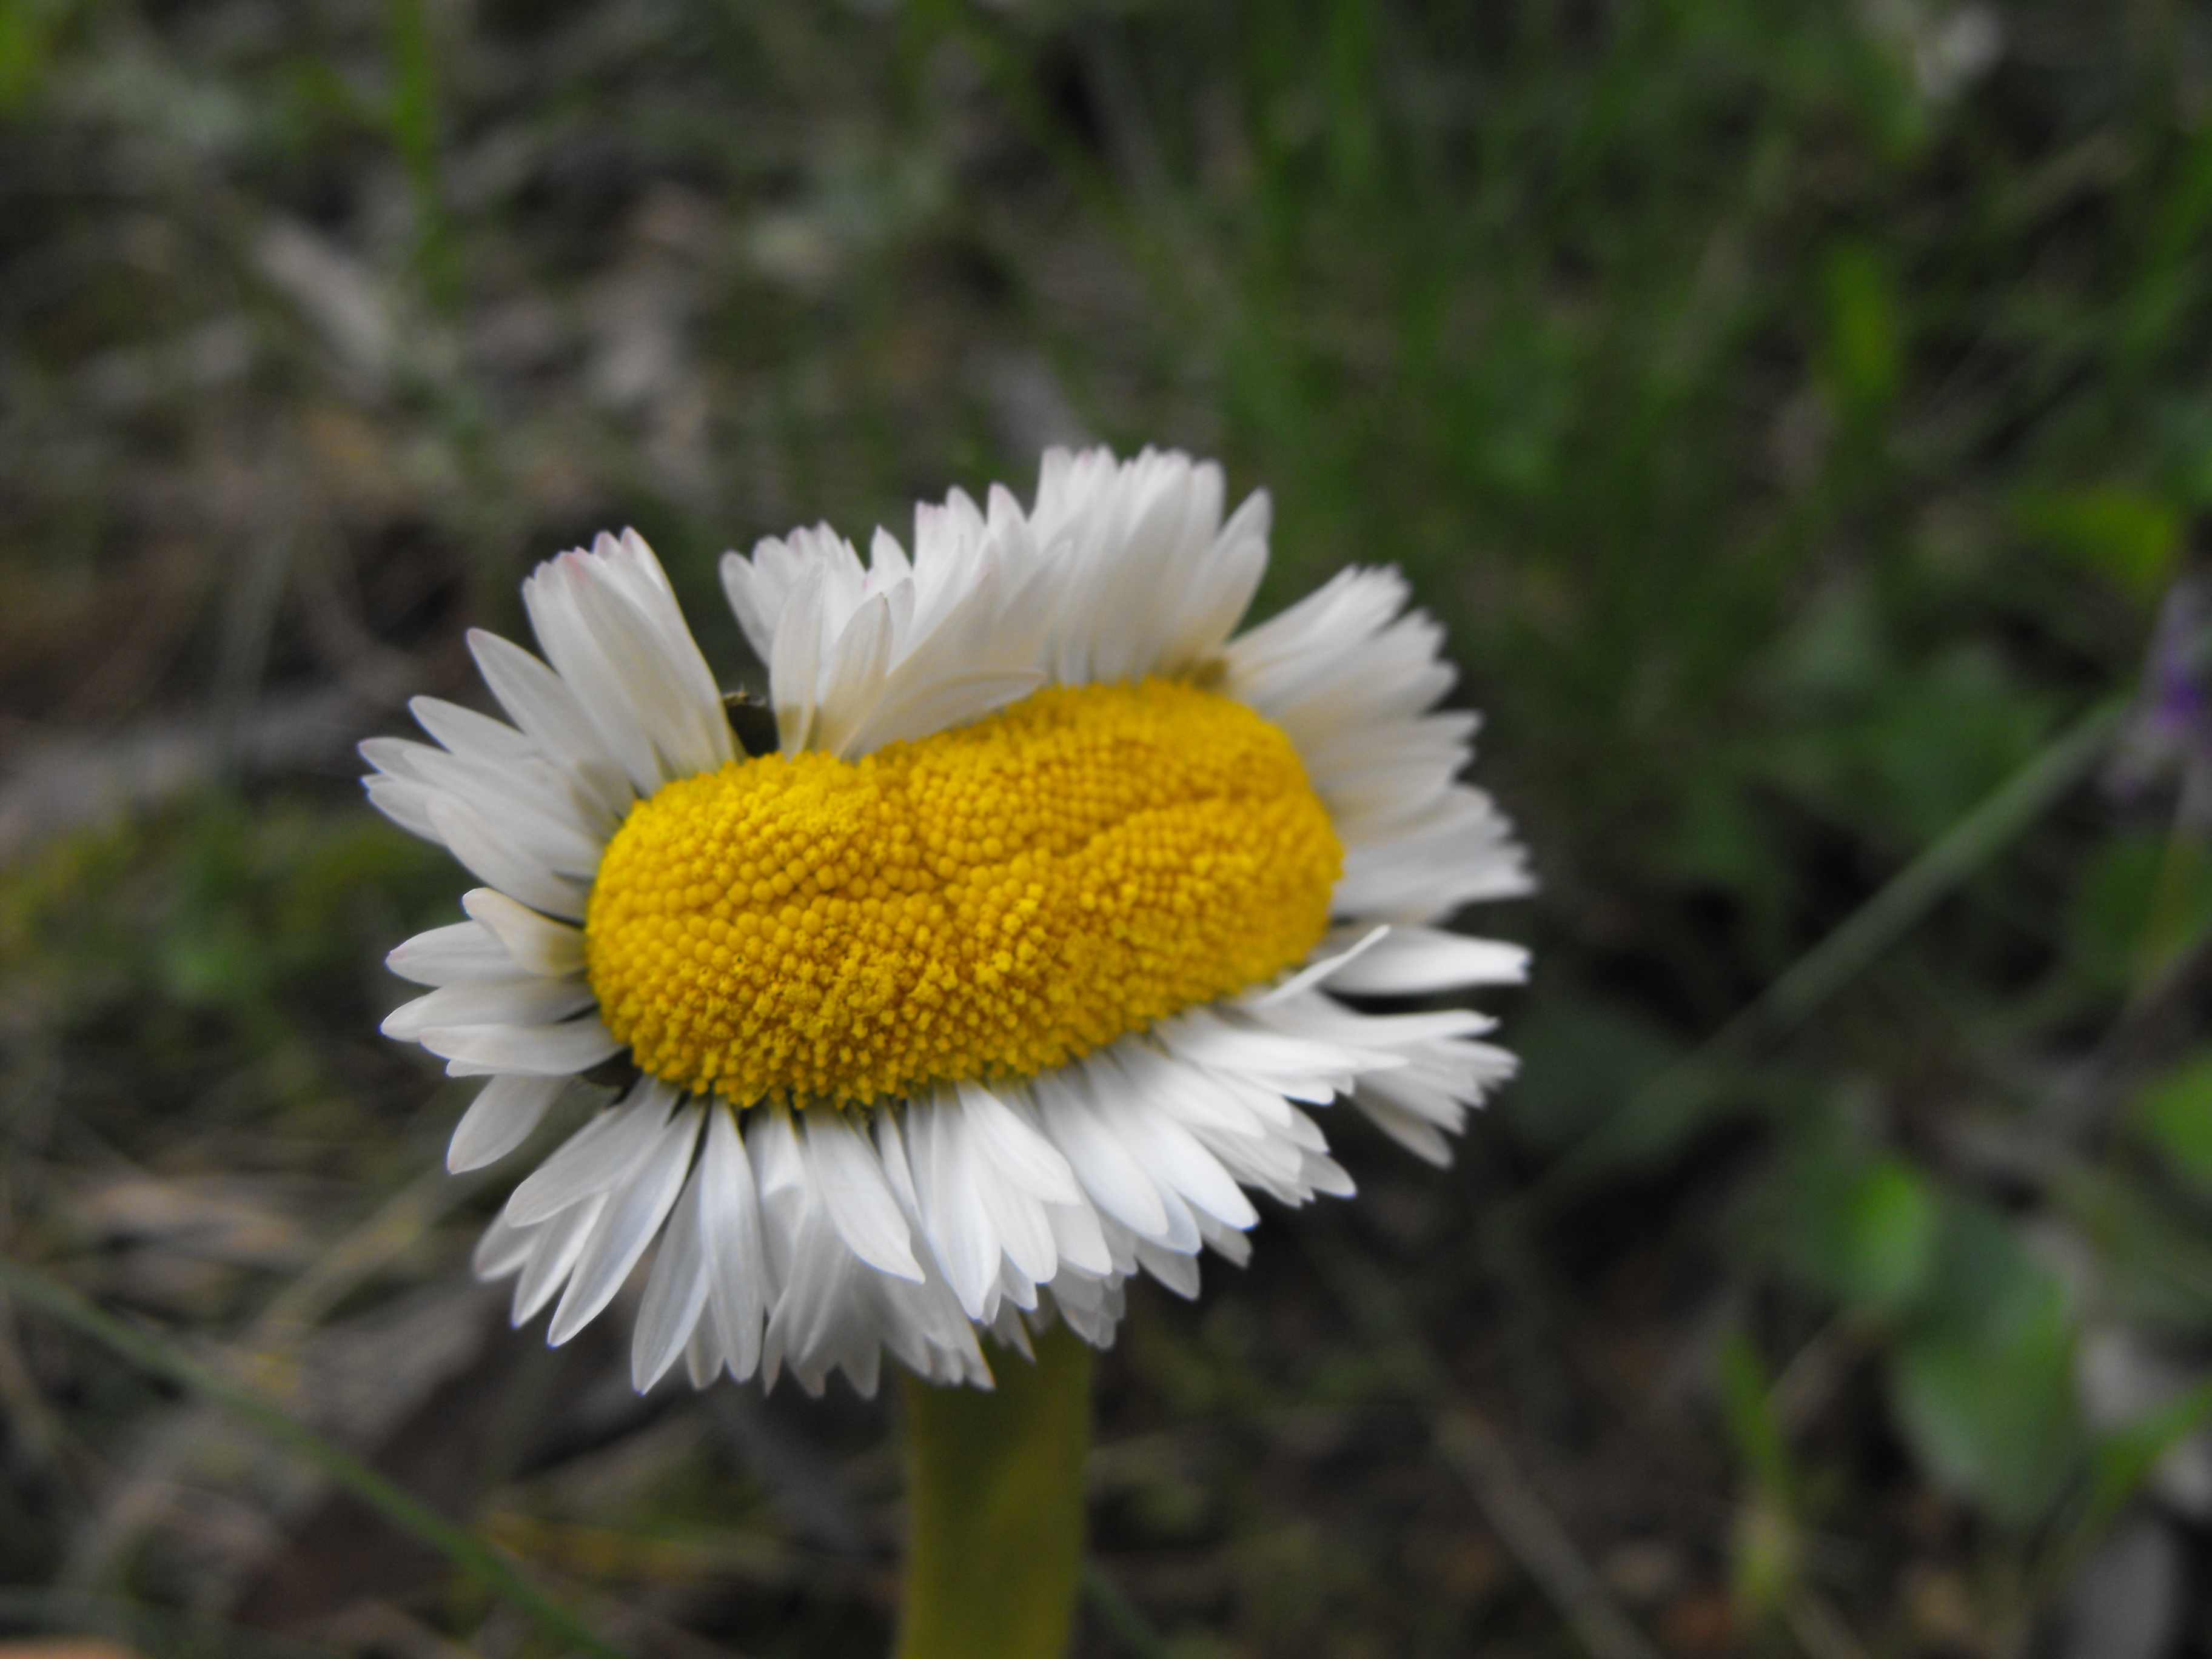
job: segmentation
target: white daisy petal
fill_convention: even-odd
[[[1137,1248],[1138,1258],[1146,1271],[1168,1288],[1186,1299],[1195,1299],[1200,1290],[1200,1268],[1194,1256],[1177,1253],[1148,1242],[1140,1242]]]
[[[1367,1066],[1389,1063],[1352,1047],[1279,1030],[1262,1029],[1250,1019],[1235,1024],[1212,1010],[1197,1009],[1160,1024],[1152,1034],[1162,1047],[1188,1063],[1265,1078],[1294,1098],[1326,1102],[1337,1091],[1337,1085]],[[1261,1015],[1296,1003],[1288,1000],[1256,1005],[1251,1012]]]
[[[890,665],[893,641],[890,605],[880,593],[864,601],[834,641],[821,670],[821,684],[811,745],[827,753],[848,758],[850,740],[881,697]]]
[[[951,1096],[942,1096],[911,1103],[907,1123],[908,1140],[916,1192],[929,1241],[951,1287],[969,1319],[982,1319],[1001,1253],[996,1231],[975,1187],[965,1124]]]
[[[716,1379],[727,1363],[717,1334],[714,1322],[708,1317],[698,1319],[684,1349],[687,1376],[695,1389],[702,1389]],[[732,1367],[732,1375],[739,1381],[746,1380],[751,1374],[750,1367],[740,1373]]]
[[[468,806],[493,826],[514,851],[562,873],[588,877],[596,867],[611,824],[581,798],[570,780],[546,762],[533,761],[522,764],[467,757],[400,740],[398,747],[412,752],[386,757],[406,766],[406,779],[427,787],[434,802],[441,798]]]
[[[1448,933],[1433,927],[1402,926],[1389,929],[1387,938],[1358,957],[1341,959],[1324,978],[1329,990],[1370,995],[1419,995],[1476,985],[1522,983],[1528,977],[1528,953],[1525,947]]]
[[[1179,1253],[1194,1253],[1200,1248],[1201,1240],[1196,1212],[1181,1194],[1164,1186],[1160,1191],[1167,1218],[1165,1231],[1156,1239],[1147,1241]]]
[[[506,724],[441,698],[420,695],[409,700],[408,709],[426,732],[456,757],[515,763],[536,758],[536,747],[524,733]]]
[[[473,981],[507,979],[515,976],[518,964],[495,936],[473,921],[432,929],[411,938],[386,955],[386,967],[395,975],[423,985],[442,986]]]
[[[1099,1102],[1104,1111],[1111,1114],[1123,1146],[1159,1186],[1177,1194],[1200,1211],[1238,1227],[1255,1224],[1257,1216],[1235,1181],[1176,1116],[1173,1108],[1150,1097],[1142,1082],[1130,1075],[1118,1049],[1107,1049],[1096,1057],[1118,1085],[1112,1096]]]
[[[477,981],[444,987],[402,1006],[386,1018],[380,1028],[384,1036],[413,1041],[431,1028],[489,1024],[539,1026],[560,1020],[593,1005],[592,989],[580,980],[533,978]]]
[[[1240,1267],[1249,1264],[1253,1247],[1249,1238],[1244,1232],[1218,1224],[1209,1224],[1203,1228],[1206,1249]]]
[[[1331,1196],[1348,1198],[1356,1194],[1356,1184],[1348,1171],[1326,1153],[1306,1152],[1303,1153],[1299,1178],[1311,1190]]]
[[[584,934],[580,928],[549,919],[493,888],[477,888],[463,895],[462,906],[472,920],[495,936],[514,963],[529,973],[550,976],[562,976],[582,973],[586,966]]]
[[[388,737],[373,737],[356,744],[357,753],[382,775],[402,781],[421,781],[417,763],[418,757],[428,751],[427,746],[410,739]]]
[[[704,1312],[709,1291],[708,1247],[700,1217],[700,1194],[705,1177],[703,1158],[696,1164],[671,1213],[650,1273],[633,1335],[632,1381],[638,1392],[647,1392],[663,1376],[690,1343]]]
[[[427,1028],[415,1037],[426,1049],[449,1060],[448,1073],[455,1076],[507,1072],[540,1076],[570,1076],[582,1073],[621,1051],[623,1045],[594,1015],[553,1024],[528,1026],[478,1025]]]
[[[739,1381],[750,1376],[759,1364],[765,1305],[774,1293],[753,1170],[732,1112],[718,1106],[709,1111],[699,1198],[699,1229],[708,1260],[710,1311],[728,1369]]]
[[[1113,1272],[1113,1258],[1097,1212],[1086,1200],[1075,1204],[1048,1206],[1045,1212],[1059,1260],[1064,1267],[1078,1275],[1106,1276]]]
[[[917,1251],[926,1273],[922,1285],[910,1289],[897,1281],[883,1281],[901,1305],[902,1314],[888,1335],[900,1358],[921,1375],[950,1382],[964,1382],[988,1389],[992,1376],[977,1344],[975,1330],[937,1266],[933,1253],[926,1249]],[[915,1237],[927,1243],[897,1111],[879,1107],[873,1114],[876,1142],[884,1172]]]
[[[823,565],[811,565],[795,580],[780,618],[769,659],[771,705],[776,716],[781,752],[793,755],[809,746],[817,707],[822,630],[828,580]]]
[[[1432,1124],[1370,1091],[1355,1096],[1355,1104],[1376,1126],[1419,1158],[1440,1168],[1449,1167],[1452,1160],[1449,1144]]]
[[[620,539],[624,555],[625,589],[653,632],[655,654],[674,680],[684,701],[708,769],[736,758],[736,741],[724,714],[720,689],[696,643],[677,602],[672,585],[648,546],[634,529],[625,529]]]
[[[574,690],[552,669],[521,647],[482,629],[470,630],[468,645],[490,690],[516,723],[549,758],[565,765],[584,791],[610,816],[618,817],[634,799],[622,768],[606,747]]]
[[[604,1112],[587,1123],[515,1189],[506,1207],[507,1218],[517,1225],[535,1225],[574,1205],[621,1186],[647,1154],[669,1117],[672,1092],[656,1081],[641,1084],[622,1103]]]
[[[658,1132],[620,1186],[611,1192],[607,1202],[584,1248],[548,1331],[549,1344],[559,1346],[601,1312],[628,1278],[661,1227],[684,1182],[702,1115],[699,1108],[679,1109]]]
[[[1382,945],[1391,931],[1387,924],[1373,927],[1347,946],[1316,961],[1279,985],[1255,997],[1241,1000],[1262,1006],[1291,998],[1316,984],[1336,980],[1363,956]]]
[[[447,1151],[447,1169],[457,1174],[484,1167],[501,1158],[527,1139],[567,1085],[568,1079],[531,1077],[508,1074],[491,1077],[457,1125]]]
[[[538,1236],[538,1229],[517,1227],[501,1216],[494,1218],[472,1252],[471,1270],[479,1279],[491,1283],[520,1271],[530,1257]]]
[[[534,630],[555,671],[574,693],[600,745],[627,775],[639,793],[650,795],[665,779],[637,703],[651,696],[641,683],[623,672],[622,665],[609,657],[586,616],[586,592],[597,577],[585,554],[574,550],[540,567],[523,585],[523,599]]]
[[[1034,1079],[1030,1089],[1038,1103],[1042,1124],[1091,1200],[1105,1212],[1142,1237],[1162,1237],[1168,1224],[1167,1209],[1158,1188],[1114,1134],[1094,1115],[1071,1079],[1050,1074]]]
[[[975,1082],[963,1082],[956,1091],[970,1127],[981,1136],[994,1163],[1006,1176],[1037,1199],[1055,1204],[1076,1204],[1082,1198],[1066,1160],[1026,1121],[994,1091]]]
[[[752,559],[732,550],[725,553],[719,569],[727,600],[756,655],[765,664],[772,650],[776,625],[781,611],[785,582],[781,561],[772,562],[762,556],[769,547],[782,551],[781,542],[763,542]]]
[[[941,678],[908,700],[885,696],[844,741],[842,751],[849,757],[865,755],[892,743],[915,739],[965,723],[1026,696],[1042,684],[1042,674],[1032,669],[998,670],[985,669]]]
[[[1158,672],[1182,672],[1214,657],[1249,608],[1267,566],[1272,503],[1266,491],[1256,492],[1242,504],[1220,531],[1187,594],[1177,624],[1163,648]]]
[[[803,1142],[814,1178],[814,1188],[837,1231],[857,1257],[885,1273],[919,1283],[924,1275],[912,1252],[905,1224],[872,1146],[854,1127],[847,1113],[831,1109],[807,1114]]]
[[[717,689],[668,592],[657,562],[633,531],[619,539],[602,534],[588,556],[572,556],[574,597],[580,618],[607,660],[623,665],[633,711],[672,777],[711,771],[734,757],[733,743]]]
[[[532,1247],[513,1292],[510,1321],[517,1328],[537,1316],[560,1292],[587,1243],[607,1200],[603,1194],[577,1204],[532,1230]]]
[[[428,811],[434,792],[413,779],[383,774],[363,778],[364,789],[372,805],[401,828],[425,840],[442,844],[442,837]]]
[[[1135,1114],[1128,1138],[1158,1180],[1178,1193],[1200,1214],[1212,1216],[1235,1227],[1256,1225],[1258,1214],[1237,1183],[1219,1163],[1184,1126],[1164,1112],[1146,1109]]]
[[[974,1193],[990,1218],[1005,1260],[1000,1268],[1001,1289],[1008,1285],[1007,1267],[1013,1270],[1012,1287],[1022,1306],[1034,1306],[1033,1285],[1049,1280],[1057,1268],[1057,1253],[1050,1224],[1042,1207],[1004,1178],[1000,1172],[989,1165],[984,1146],[971,1139],[971,1150],[979,1155],[975,1165]]]
[[[428,814],[446,847],[480,879],[526,904],[556,916],[581,920],[585,911],[586,890],[576,882],[523,853],[495,830],[475,808],[450,796],[434,795],[428,803]]]

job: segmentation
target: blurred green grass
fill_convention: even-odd
[[[743,660],[711,576],[720,549],[824,516],[854,535],[951,485],[1027,481],[1038,445],[1076,433],[1213,453],[1278,503],[1271,607],[1347,561],[1400,562],[1450,629],[1492,785],[1526,828],[1545,891],[1490,926],[1535,944],[1537,981],[1504,1012],[1526,1070],[1441,1179],[1354,1141],[1358,1204],[1268,1221],[1253,1272],[1191,1309],[1144,1295],[1111,1362],[1096,1507],[1103,1567],[1180,1653],[1571,1653],[1584,1646],[1498,1507],[1431,1443],[1456,1413],[1490,1423],[1612,1603],[1665,1651],[2004,1652],[2030,1628],[2065,1641],[2075,1571],[2130,1516],[2202,1571],[2208,1494],[2148,1474],[2139,1425],[2203,1372],[2212,1319],[2201,971],[2212,880],[2170,803],[2074,788],[1783,1041],[1703,1045],[2100,701],[2126,690],[2212,491],[2211,32],[2190,8],[1766,4],[787,7],[744,3],[0,3],[0,737],[24,833],[0,866],[7,1249],[221,1353],[294,1363],[321,1338],[256,1319],[433,1166],[454,1098],[376,1036],[382,949],[451,903],[443,863],[368,817],[336,742],[269,738],[271,712],[325,696],[333,738],[390,726],[399,696],[466,686],[461,626],[520,627],[514,581],[537,557],[627,521],[661,549],[717,661]],[[702,1402],[599,1432],[636,1467],[603,1512],[570,1516],[577,1407],[453,1503],[538,1548],[548,1572],[632,1613],[639,1650],[799,1651],[876,1638],[884,1591],[842,1575],[893,1535],[878,1417],[775,1401],[769,1422],[847,1492],[856,1533],[831,1548],[757,1491],[726,1516],[696,1490],[699,1460],[742,1482],[758,1449]],[[116,1534],[133,1459],[179,1408],[24,1318],[0,1352],[9,1419],[0,1577],[213,1618],[268,1559],[269,1491],[216,1466],[238,1534],[217,1548],[162,1511]],[[478,1194],[343,1282],[321,1320],[337,1330],[459,1280]],[[375,1593],[413,1625],[495,1645],[526,1638],[424,1579]],[[152,771],[139,738],[177,729],[190,760],[119,817],[86,778]],[[1346,1306],[1379,1276],[1400,1286],[1385,1328]]]

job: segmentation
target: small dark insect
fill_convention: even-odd
[[[775,753],[780,749],[780,740],[773,710],[759,695],[744,687],[724,693],[723,702],[726,717],[741,750],[749,758]]]
[[[627,1050],[579,1074],[584,1081],[592,1085],[625,1091],[640,1079],[641,1073]]]

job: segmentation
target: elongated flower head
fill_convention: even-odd
[[[1269,504],[1256,494],[1225,519],[1219,469],[1167,453],[1119,463],[1108,452],[1048,453],[1032,507],[1001,489],[917,509],[912,550],[878,531],[866,559],[825,526],[725,556],[723,586],[767,672],[775,749],[749,755],[656,559],[633,532],[548,562],[523,586],[542,658],[481,631],[469,642],[506,721],[425,697],[412,710],[432,740],[365,743],[370,799],[402,826],[443,844],[483,884],[462,897],[468,920],[416,936],[391,954],[393,971],[428,988],[384,1024],[484,1084],[453,1136],[452,1168],[486,1165],[520,1146],[579,1074],[624,1078],[622,1091],[519,1184],[477,1252],[480,1273],[514,1279],[518,1325],[549,1307],[556,1344],[598,1316],[651,1253],[632,1350],[641,1389],[682,1361],[694,1383],[790,1372],[811,1392],[836,1369],[871,1393],[885,1351],[929,1380],[988,1384],[981,1331],[1024,1348],[1030,1324],[1055,1317],[1096,1346],[1109,1343],[1136,1273],[1195,1295],[1201,1249],[1244,1261],[1257,1191],[1291,1205],[1353,1190],[1312,1114],[1341,1098],[1418,1155],[1442,1164],[1467,1109],[1513,1069],[1474,1012],[1382,1012],[1375,1000],[1437,996],[1523,977],[1522,951],[1444,929],[1464,905],[1526,891],[1525,859],[1488,797],[1462,781],[1476,719],[1436,708],[1453,683],[1441,635],[1393,569],[1350,569],[1266,624],[1236,634],[1266,566]]]

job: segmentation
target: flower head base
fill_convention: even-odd
[[[1177,681],[1047,689],[973,724],[847,763],[818,754],[753,758],[672,783],[635,808],[606,848],[587,911],[586,960],[603,1020],[648,1074],[733,1103],[868,1104],[967,1079],[1028,1079],[1198,1005],[1243,992],[1304,961],[1325,933],[1341,849],[1289,739],[1243,704]]]
[[[444,844],[484,883],[462,899],[468,920],[418,935],[391,954],[393,970],[428,988],[384,1023],[485,1084],[453,1134],[452,1167],[485,1165],[521,1145],[574,1077],[619,1061],[634,1081],[519,1184],[477,1254],[485,1277],[514,1279],[517,1323],[550,1306],[556,1343],[598,1316],[651,1253],[632,1349],[641,1389],[682,1360],[694,1382],[791,1371],[812,1391],[836,1369],[870,1392],[886,1352],[928,1380],[989,1384],[979,1331],[1021,1347],[1031,1322],[1058,1319],[1095,1346],[1110,1341],[1134,1274],[1194,1295],[1200,1251],[1246,1260],[1256,1192],[1291,1206],[1352,1188],[1313,1114],[1340,1098],[1417,1154],[1442,1164],[1468,1108],[1513,1070],[1473,1011],[1389,1012],[1367,998],[1442,995],[1522,977],[1525,952],[1442,927],[1462,905],[1528,890],[1524,856],[1487,796],[1462,781],[1476,718],[1435,707],[1453,683],[1440,632],[1392,570],[1348,570],[1270,622],[1235,635],[1267,562],[1265,496],[1225,516],[1220,471],[1170,453],[1122,461],[1051,452],[1028,509],[1005,489],[917,509],[912,552],[879,531],[867,559],[824,526],[725,558],[724,587],[768,674],[778,753],[741,759],[720,692],[652,552],[632,533],[549,562],[523,587],[544,659],[486,634],[470,642],[508,723],[429,698],[413,706],[436,746],[382,738],[364,744],[371,799],[403,826]]]

